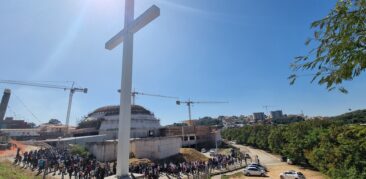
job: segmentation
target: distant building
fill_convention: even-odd
[[[1,122],[1,128],[4,129],[15,129],[30,128],[29,124],[23,120],[14,120],[14,118],[12,117],[6,117],[4,121],[3,119]]]
[[[265,112],[255,112],[257,113],[253,113],[253,117],[254,121],[261,121],[265,120],[266,116],[264,113]]]
[[[243,127],[244,125],[244,119],[246,118],[244,118],[241,120],[235,116],[228,116],[222,119],[222,120],[224,128],[230,128]]]
[[[0,132],[2,132],[6,134],[10,137],[14,138],[18,140],[40,139],[53,139],[64,136],[64,132],[66,131],[67,126],[65,125],[59,125],[51,124],[45,123],[47,124],[41,124],[39,127],[35,128],[25,128],[27,127],[21,128],[14,128],[0,129]],[[75,129],[74,127],[70,126],[69,127],[69,132],[72,133]]]
[[[5,134],[14,139],[21,140],[25,140],[34,139],[40,137],[40,130],[37,128],[30,128],[26,129],[0,129],[0,133],[1,132]]]
[[[228,118],[224,118],[222,121],[225,129],[226,128],[232,128],[236,127],[236,120],[232,118],[226,117]]]
[[[270,114],[272,119],[277,119],[285,117],[283,115],[283,114],[282,110],[277,110],[275,111],[271,111]]]

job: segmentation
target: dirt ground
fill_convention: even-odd
[[[3,161],[12,161],[14,158],[16,154],[17,149],[16,147],[13,147],[9,150],[4,150],[0,151],[0,162]],[[39,147],[30,145],[25,145],[20,142],[13,140],[10,142],[16,145],[16,146],[20,148],[20,152],[23,153],[27,151],[35,150],[39,149]]]
[[[180,154],[182,155],[186,162],[187,161],[208,161],[208,158],[200,152],[194,149],[188,148],[181,148],[180,150]]]
[[[233,174],[233,177],[228,177],[231,179],[261,179],[266,178],[275,179],[279,179],[280,173],[285,172],[283,171],[293,170],[298,171],[303,173],[307,179],[327,179],[329,178],[319,172],[311,170],[305,169],[303,169],[297,166],[293,165],[289,165],[285,163],[281,163],[283,164],[269,165],[268,168],[269,172],[268,172],[266,177],[251,177],[253,176],[248,177],[243,175],[242,172],[243,171],[238,172],[235,174]]]

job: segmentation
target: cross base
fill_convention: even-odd
[[[129,176],[131,175],[121,176],[114,175],[110,176],[104,178],[106,179],[131,179],[134,177]]]

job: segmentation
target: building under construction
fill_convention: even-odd
[[[216,127],[208,126],[166,126],[168,127],[161,128],[160,131],[160,135],[163,136],[169,137],[173,136],[177,136],[182,138],[182,144],[184,147],[195,146],[208,147],[212,147],[216,145],[216,143],[220,143],[222,139],[221,138],[220,132]]]

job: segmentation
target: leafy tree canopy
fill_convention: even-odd
[[[62,124],[60,123],[62,122],[57,119],[50,119],[48,123],[49,124],[57,124],[55,125],[60,124]]]
[[[289,76],[290,84],[294,84],[299,75],[295,73],[306,70],[315,73],[311,82],[316,81],[321,85],[325,85],[328,90],[339,89],[342,93],[347,93],[347,90],[341,86],[342,82],[352,80],[363,72],[366,67],[366,0],[339,0],[336,5],[325,18],[314,22],[311,24],[311,28],[314,29],[314,33],[313,38],[309,38],[305,44],[309,46],[310,42],[315,48],[311,49],[307,55],[295,57],[295,61],[291,66],[293,74]]]

